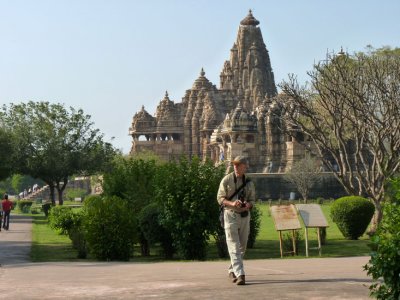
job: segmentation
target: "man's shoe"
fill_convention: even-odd
[[[229,275],[228,274],[230,280],[234,283],[236,283],[237,279],[237,278],[233,272],[230,272]]]
[[[236,284],[239,285],[245,285],[245,275],[240,275],[237,279]]]

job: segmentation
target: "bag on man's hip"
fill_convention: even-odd
[[[219,217],[220,223],[222,228],[224,228],[224,207],[222,204],[220,207],[220,213]]]

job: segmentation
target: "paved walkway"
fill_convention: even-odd
[[[336,258],[286,259],[249,260],[245,261],[247,286],[236,286],[228,281],[226,271],[228,261],[208,262],[122,263],[98,263],[94,262],[82,263],[29,263],[29,257],[31,224],[29,218],[22,216],[12,216],[10,231],[0,232],[0,261],[3,265],[0,269],[0,298],[9,299],[203,299],[305,299],[309,300],[336,299],[368,299],[370,280],[362,269],[363,265],[367,263],[369,257]]]

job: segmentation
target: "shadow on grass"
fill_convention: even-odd
[[[77,257],[77,250],[73,249],[72,245],[58,244],[42,244],[34,242],[32,243],[31,258],[32,262],[45,262],[68,261],[81,261]]]

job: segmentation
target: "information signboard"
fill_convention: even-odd
[[[299,212],[305,226],[305,236],[306,254],[307,258],[309,256],[308,235],[308,228],[317,228],[317,232],[318,246],[317,248],[321,257],[322,250],[321,235],[320,228],[324,228],[328,227],[328,223],[319,204],[296,204],[296,207]]]
[[[283,257],[283,248],[282,231],[288,230],[292,230],[292,241],[293,251],[289,252],[296,255],[297,253],[295,238],[295,230],[301,229],[301,225],[299,220],[295,206],[292,204],[288,205],[279,205],[270,207],[271,215],[272,215],[276,230],[279,232],[280,248],[281,257]]]
[[[277,231],[301,229],[301,225],[297,215],[296,207],[292,204],[289,205],[281,205],[271,206],[270,210],[274,221],[275,227]]]
[[[297,208],[302,219],[306,227],[328,227],[328,223],[324,215],[320,206],[321,205],[315,204],[296,204],[296,208]]]

